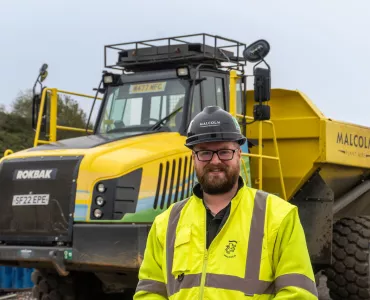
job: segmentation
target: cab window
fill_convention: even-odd
[[[99,133],[107,133],[145,131],[160,120],[175,112],[166,123],[166,128],[171,131],[177,131],[181,120],[181,115],[177,110],[183,106],[186,93],[186,87],[180,79],[169,79],[167,80],[151,82],[139,82],[129,83],[116,87],[109,87],[106,101],[99,130]]]
[[[236,110],[237,114],[241,114],[243,113],[242,106],[242,95],[244,86],[240,78],[238,78],[236,84]]]
[[[203,108],[207,106],[218,106],[224,109],[225,109],[225,103],[224,98],[225,100],[224,85],[224,79],[219,77],[207,76],[204,77],[206,78],[202,83]]]
[[[191,119],[193,119],[200,111],[201,113],[201,105],[200,88],[200,84],[197,84],[194,89],[193,101],[192,104]]]

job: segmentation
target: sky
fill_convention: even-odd
[[[299,89],[305,93],[327,117],[370,127],[369,109],[370,97],[370,40],[369,36],[370,22],[370,0],[312,0],[308,1],[280,0],[269,0],[261,1],[239,0],[226,1],[215,0],[211,2],[196,0],[179,1],[161,0],[122,1],[70,0],[18,0],[8,1],[2,0],[0,8],[0,79],[1,98],[0,103],[8,107],[21,91],[32,88],[40,67],[44,62],[49,65],[49,75],[45,82],[46,86],[93,95],[100,80],[104,65],[104,45],[109,44],[203,32],[223,36],[249,44],[260,38],[266,39],[271,47],[267,60],[272,69],[272,88]],[[90,109],[91,101],[81,105],[86,109]]]

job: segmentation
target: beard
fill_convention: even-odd
[[[207,165],[202,169],[195,168],[196,175],[201,186],[204,192],[211,195],[223,194],[228,192],[234,187],[239,177],[240,166],[233,167],[227,166],[221,163],[216,165],[212,164]],[[212,174],[211,171],[219,171],[221,174]]]

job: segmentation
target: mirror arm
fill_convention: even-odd
[[[85,130],[87,135],[89,135],[89,125],[93,111],[96,102],[97,96],[98,98],[98,93],[101,92],[105,93],[106,89],[101,88],[101,87],[103,83],[104,78],[102,77],[97,89],[96,88],[96,92],[92,106],[86,125]],[[106,99],[103,99],[101,106],[102,109],[104,106],[104,100]],[[98,122],[97,123],[98,125]]]
[[[246,119],[247,113],[247,76],[245,75],[243,75],[243,83],[244,87],[242,95],[243,95],[242,100],[242,112],[243,118],[242,123],[243,133],[246,137],[246,127],[247,123]]]
[[[39,79],[40,79],[41,75],[39,75],[36,80],[33,86],[33,97],[35,95],[35,91],[37,83],[39,83],[41,86],[42,89],[42,84]]]
[[[253,66],[253,73],[254,73],[257,66],[263,62],[264,62],[264,63],[267,67],[269,71],[271,70],[270,66],[264,59],[260,54],[259,52],[258,55],[260,57],[260,61],[256,64]]]

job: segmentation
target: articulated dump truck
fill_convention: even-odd
[[[66,91],[43,87],[34,97],[33,109],[35,136],[34,147],[13,153],[9,150],[0,162],[0,264],[35,268],[32,278],[34,283],[33,294],[36,299],[108,299],[111,295],[124,299],[131,299],[138,281],[138,271],[142,261],[148,232],[155,217],[174,203],[189,196],[197,179],[193,169],[190,150],[184,146],[187,128],[192,118],[206,106],[218,105],[235,116],[248,140],[243,148],[241,175],[249,186],[275,194],[298,206],[315,273],[325,272],[332,299],[370,299],[369,243],[370,239],[370,132],[368,128],[327,119],[306,95],[299,91],[271,88],[271,69],[265,59],[270,50],[269,42],[261,40],[249,45],[231,39],[205,34],[199,34],[118,44],[105,46],[105,67],[112,70],[104,71],[93,101],[101,106],[93,128],[73,128],[58,124],[58,95]],[[81,131],[81,136],[68,139],[58,139],[57,133],[62,130]],[[107,63],[108,49],[117,55],[114,64]],[[47,74],[44,64],[37,80],[41,85]],[[253,88],[248,88],[247,75],[253,80]],[[252,73],[247,73],[247,63],[253,64]]]

